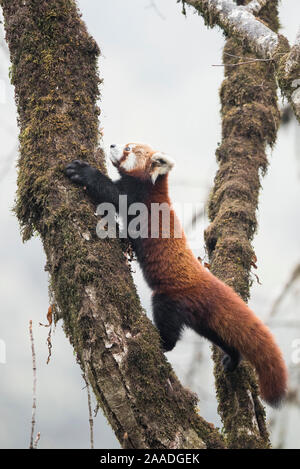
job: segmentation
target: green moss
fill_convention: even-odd
[[[270,448],[270,444],[267,431],[265,425],[265,411],[257,399],[258,389],[253,371],[248,363],[242,363],[237,371],[230,374],[230,380],[228,375],[224,375],[223,368],[221,364],[221,354],[219,350],[214,347],[213,354],[217,387],[216,391],[219,405],[218,410],[223,417],[223,421],[225,432],[226,447],[233,449],[266,449]],[[251,392],[252,400],[249,406],[249,392]],[[253,419],[253,407],[254,405],[254,412],[256,419]],[[234,399],[231,398],[234,394]]]
[[[219,167],[211,194],[208,206],[211,223],[205,234],[205,238],[211,261],[211,271],[234,289],[246,302],[249,298],[251,281],[250,276],[254,253],[251,242],[257,227],[256,213],[258,202],[261,174],[265,174],[268,163],[265,152],[266,145],[274,145],[279,124],[279,112],[277,107],[276,82],[274,76],[274,64],[267,62],[251,63],[244,65],[235,65],[241,61],[246,62],[254,57],[247,49],[230,38],[225,44],[223,60],[230,66],[225,67],[225,79],[220,89],[222,124],[222,142],[216,152]],[[221,353],[214,347],[215,374],[219,412],[223,421],[226,444],[229,448],[269,448],[269,441],[265,420],[264,409],[260,403],[255,375],[248,364],[241,364],[234,373],[226,374],[221,363]],[[263,11],[263,21],[267,21],[270,13],[270,24],[275,30],[278,26],[277,16],[277,1],[270,0],[267,9]]]
[[[223,443],[217,439],[218,432],[200,418],[195,411],[196,400],[192,393],[183,389],[161,352],[158,333],[142,311],[119,240],[99,241],[95,232],[97,220],[94,211],[83,190],[75,187],[64,176],[63,170],[66,164],[76,158],[81,158],[105,172],[104,152],[97,148],[99,109],[96,104],[99,97],[99,82],[97,64],[99,50],[94,40],[88,35],[77,11],[75,2],[70,0],[36,1],[21,3],[17,0],[0,0],[6,20],[6,31],[12,63],[12,77],[15,87],[20,129],[20,155],[18,163],[18,188],[15,208],[25,240],[38,233],[42,240],[47,257],[46,269],[50,276],[51,303],[55,304],[56,318],[63,317],[64,328],[75,350],[77,359],[84,371],[88,368],[89,378],[98,401],[107,416],[121,444],[124,443],[124,429],[128,430],[131,445],[162,446],[176,441],[176,427],[186,430],[184,445],[194,445],[204,437],[210,447],[220,447]],[[123,366],[117,366],[113,351],[125,355]],[[129,417],[139,422],[137,429],[130,427]],[[147,418],[153,432],[147,432]],[[114,401],[116,388],[119,400]],[[120,403],[125,412],[120,414]],[[83,236],[88,230],[89,236]]]
[[[278,0],[269,0],[264,7],[260,10],[259,17],[266,25],[274,31],[276,32],[280,29],[280,24],[278,14]]]

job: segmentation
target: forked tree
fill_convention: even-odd
[[[248,364],[244,362],[233,374],[225,374],[220,365],[220,354],[216,348],[213,353],[219,411],[225,428],[222,434],[199,415],[196,396],[181,385],[161,350],[158,333],[142,309],[124,253],[129,247],[117,239],[100,240],[96,235],[94,209],[86,197],[66,180],[63,173],[66,163],[75,159],[83,159],[106,172],[104,154],[99,144],[98,119],[100,111],[96,103],[99,96],[99,79],[97,61],[100,51],[94,40],[87,32],[74,0],[1,0],[11,61],[11,79],[15,89],[20,135],[20,148],[17,199],[15,209],[25,241],[37,232],[42,240],[47,259],[46,269],[50,275],[51,297],[56,317],[64,320],[64,328],[96,397],[122,446],[136,448],[270,448],[264,409],[259,399],[255,375]],[[300,122],[300,32],[292,48],[285,37],[278,34],[277,0],[234,1],[230,0],[187,0],[181,3],[197,10],[209,26],[219,25],[227,37],[224,52],[225,78],[221,87],[222,117],[222,141],[216,152],[219,166],[209,204],[210,225],[205,234],[212,272],[230,285],[246,300],[249,296],[250,270],[255,258],[251,242],[257,224],[256,217],[260,179],[267,167],[266,146],[274,144],[279,123],[279,112],[277,106],[277,86],[290,102],[296,116]]]

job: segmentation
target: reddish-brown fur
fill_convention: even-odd
[[[183,232],[181,238],[174,238],[174,226],[179,223],[172,208],[168,193],[168,174],[159,177],[150,191],[146,202],[151,213],[151,203],[166,203],[170,206],[171,224],[171,235],[168,239],[162,236],[162,227],[160,222],[160,234],[158,239],[148,238],[142,240],[142,251],[147,254],[143,261],[143,269],[146,277],[155,293],[166,294],[173,299],[189,306],[189,310],[196,310],[198,315],[190,319],[195,322],[200,319],[205,320],[209,328],[217,332],[220,337],[230,346],[236,348],[255,368],[258,375],[261,394],[264,400],[272,405],[278,405],[285,395],[287,386],[287,370],[280,350],[276,344],[270,331],[235,292],[203,267],[193,254],[187,243]],[[152,153],[147,146],[146,151],[137,162],[137,167],[127,174],[144,179],[148,178],[151,167],[149,163]],[[151,221],[149,216],[149,235]],[[141,150],[139,146],[138,151],[141,156]]]
[[[173,160],[163,153],[154,151],[149,145],[137,144],[128,144],[124,147],[120,145],[111,145],[111,157],[121,176],[115,183],[96,169],[91,167],[85,162],[75,160],[66,167],[66,174],[73,182],[86,188],[88,194],[96,203],[109,202],[119,209],[119,195],[127,195],[131,205],[133,202],[146,203],[150,217],[144,208],[142,218],[138,223],[144,232],[148,230],[148,238],[135,236],[135,230],[128,231],[138,259],[146,279],[153,292],[153,317],[160,334],[163,351],[173,350],[184,326],[191,327],[198,333],[220,347],[224,352],[223,364],[227,373],[233,371],[238,365],[241,354],[250,361],[258,373],[261,395],[271,405],[278,405],[285,395],[287,384],[287,371],[280,351],[267,327],[255,315],[235,292],[205,269],[198,261],[187,244],[185,236],[172,208],[168,193],[168,173],[173,166]],[[158,224],[152,220],[152,216],[159,205],[164,205],[164,209],[170,217],[170,222],[166,224],[162,223],[163,217]],[[157,232],[152,237],[152,227],[157,224]]]

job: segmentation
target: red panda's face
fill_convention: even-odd
[[[158,176],[166,174],[171,170],[174,165],[174,161],[170,157],[163,153],[155,151],[152,147],[147,144],[133,143],[129,143],[124,145],[110,145],[110,154],[112,163],[116,166],[120,174],[125,174],[144,180],[151,180],[154,185]]]

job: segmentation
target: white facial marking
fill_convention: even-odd
[[[132,152],[130,152],[126,158],[127,159],[123,162],[122,162],[120,166],[127,171],[131,171],[135,167],[136,163],[136,155]]]
[[[110,151],[110,157],[112,161],[113,162],[117,163],[121,159],[123,155],[123,151],[126,145],[122,144],[118,144],[113,147],[113,149],[111,146]]]
[[[119,163],[120,161],[123,157],[125,152],[127,153],[126,158],[125,160],[120,163],[120,167],[127,171],[131,171],[136,165],[136,155],[131,151],[134,145],[123,144],[119,144],[112,147],[110,149],[111,159],[113,163]]]

